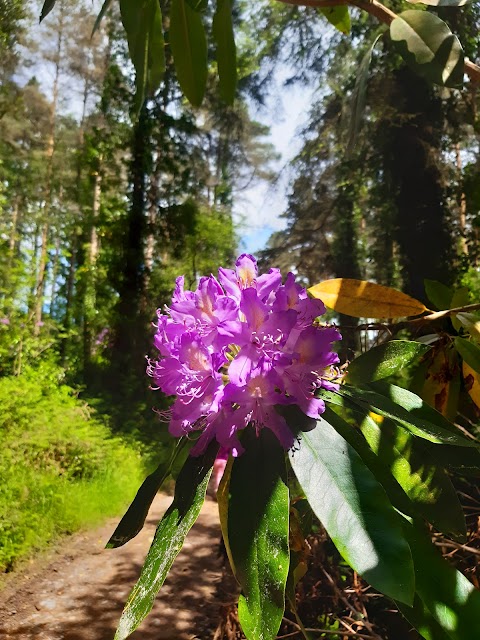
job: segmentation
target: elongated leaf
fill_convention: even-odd
[[[476,406],[480,408],[480,375],[465,362],[463,362],[463,375],[467,391]]]
[[[355,85],[351,96],[350,107],[348,110],[349,119],[347,143],[347,155],[350,155],[355,145],[361,126],[363,118],[365,106],[367,86],[369,71],[374,49],[382,34],[379,34],[368,48],[364,55],[357,71]]]
[[[296,476],[313,510],[329,534],[341,554],[350,565],[376,588],[391,597],[409,604],[413,603],[414,585],[413,565],[409,547],[403,535],[398,518],[383,489],[355,451],[327,421],[320,419],[315,430],[302,434],[299,449],[290,453],[290,461]]]
[[[320,11],[337,30],[344,34],[349,34],[351,29],[351,21],[348,6],[333,6],[329,7],[320,8]]]
[[[236,90],[237,80],[236,48],[233,29],[231,0],[217,0],[216,12],[213,19],[212,28],[212,33],[216,46],[216,53],[219,77],[219,88],[221,97],[229,104],[233,104]]]
[[[205,498],[206,490],[218,448],[213,442],[206,453],[198,458],[189,457],[176,483],[174,500],[158,525],[153,542],[148,553],[140,576],[130,595],[123,611],[114,640],[124,640],[135,630],[151,610],[156,596],[184,542],[186,535],[198,517]]]
[[[177,441],[174,450],[170,459],[160,464],[155,471],[146,478],[139,489],[134,499],[112,535],[105,548],[116,548],[125,544],[139,533],[143,527],[151,505],[157,493],[169,475],[173,464],[183,450],[188,451],[189,448],[184,445],[188,442],[185,439]]]
[[[327,406],[323,416],[326,421],[351,445],[360,456],[366,465],[384,488],[392,505],[401,512],[412,517],[418,515],[418,512],[406,493],[397,481],[388,467],[370,447],[365,438],[360,432],[333,411],[331,407]]]
[[[312,287],[308,290],[311,295],[322,300],[327,307],[349,316],[367,318],[394,318],[414,316],[427,311],[426,307],[420,302],[401,292],[394,289],[366,281],[339,278],[324,281]]]
[[[418,595],[424,606],[451,640],[467,640],[480,637],[480,594],[463,574],[452,567],[439,553],[432,544],[427,534],[419,525],[413,526],[405,521],[404,532],[411,549],[415,566],[416,590]]]
[[[414,341],[398,340],[393,340],[374,347],[351,362],[348,368],[347,381],[352,384],[356,383],[360,384],[381,379],[397,373],[427,352],[431,347]]]
[[[429,452],[430,455],[440,466],[465,475],[472,475],[476,476],[480,475],[480,450],[475,448],[468,449],[451,445],[445,445],[439,446],[435,445],[431,445]]]
[[[452,289],[437,281],[426,279],[424,282],[425,291],[428,298],[438,310],[444,310],[449,309],[453,294]]]
[[[92,32],[92,38],[98,29],[103,18],[112,4],[112,0],[104,0],[103,4],[98,15],[97,15]]]
[[[457,37],[452,33],[447,24],[435,15],[427,11],[407,10],[397,15],[390,25],[390,36],[399,53],[414,70],[436,84],[452,87],[462,85],[464,70],[464,56],[462,47]]]
[[[41,23],[52,10],[56,4],[56,0],[45,0],[44,4],[43,4],[40,16],[40,21]]]
[[[207,41],[201,15],[192,9],[190,5],[184,0],[172,0],[170,16],[170,30],[169,35],[178,81],[184,93],[193,106],[199,106],[203,100],[207,79]]]
[[[388,467],[392,474],[421,514],[430,522],[443,532],[458,535],[465,535],[465,520],[460,502],[450,479],[430,455],[428,445],[388,420],[376,421],[367,415],[361,424],[361,430],[373,451],[377,454],[381,463]]]
[[[461,337],[457,336],[454,340],[455,347],[463,359],[472,369],[478,373],[480,373],[480,347],[474,343]]]
[[[342,385],[336,395],[344,396],[352,401],[364,410],[371,410],[399,424],[417,436],[438,444],[443,443],[466,447],[475,447],[476,445],[459,434],[455,427],[440,414],[425,403],[417,396],[411,392],[394,385],[390,385],[380,382],[376,382],[365,388],[353,387]],[[323,391],[321,396],[327,398]]]
[[[455,315],[457,319],[473,338],[480,342],[480,319],[477,314],[462,312]]]
[[[272,640],[276,637],[283,615],[285,603],[285,590],[289,567],[289,493],[286,484],[285,452],[270,429],[261,429],[258,439],[253,428],[248,428],[244,433],[242,443],[245,447],[245,453],[234,461],[229,484],[230,496],[228,514],[228,535],[236,576],[242,588],[238,609],[240,623],[248,640]]]
[[[162,17],[158,0],[120,0],[121,19],[127,35],[129,51],[136,73],[136,91],[135,108],[139,112],[147,94],[151,93],[158,88],[165,69],[165,60]]]

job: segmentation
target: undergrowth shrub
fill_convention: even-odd
[[[113,436],[108,426],[85,402],[78,399],[74,390],[63,383],[63,371],[47,362],[35,369],[25,369],[21,376],[0,378],[0,437],[2,444],[0,459],[0,571],[11,571],[18,559],[41,548],[58,536],[100,522],[105,516],[116,515],[133,496],[145,473],[145,459],[137,442],[123,437]]]

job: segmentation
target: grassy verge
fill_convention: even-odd
[[[113,437],[107,425],[83,402],[78,400],[72,389],[62,383],[62,372],[45,366],[43,370],[30,370],[18,377],[0,378],[0,437],[2,444],[0,455],[0,572],[12,570],[18,561],[44,547],[58,537],[98,523],[108,516],[119,514],[134,494],[145,474],[145,465],[138,444],[125,438]]]

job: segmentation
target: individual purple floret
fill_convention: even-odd
[[[317,418],[325,409],[324,402],[314,396],[317,388],[335,389],[337,355],[331,348],[332,343],[342,338],[335,327],[320,325],[316,319],[326,311],[322,302],[308,297],[306,290],[296,283],[294,274],[289,273],[283,284],[280,270],[273,269],[259,277],[255,257],[243,253],[237,260],[235,270],[219,268],[218,279],[212,276],[200,278],[196,291],[184,290],[184,277],[178,278],[170,307],[163,313],[159,310],[155,345],[159,352],[159,360],[149,362],[148,371],[158,388],[168,395],[175,396],[170,415],[169,431],[177,437],[200,431],[200,436],[192,450],[193,455],[200,455],[214,438],[223,449],[235,456],[244,452],[238,434],[250,423],[257,431],[265,427],[271,429],[286,450],[294,444],[294,436],[281,412],[277,410],[280,405],[297,405],[308,417]]]

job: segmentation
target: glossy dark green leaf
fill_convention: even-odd
[[[351,29],[351,21],[348,6],[333,6],[331,7],[326,7],[320,8],[320,11],[337,30],[344,34],[349,34]]]
[[[425,291],[428,298],[438,310],[445,310],[450,308],[450,304],[453,296],[453,290],[442,283],[433,280],[425,279],[424,282]]]
[[[158,526],[139,578],[130,595],[123,611],[114,640],[124,640],[136,629],[151,610],[156,596],[184,542],[186,535],[198,517],[205,498],[206,490],[218,448],[213,442],[204,455],[197,458],[189,457],[180,474],[176,483],[174,499]]]
[[[480,593],[462,573],[452,567],[441,555],[434,546],[426,532],[418,525],[414,526],[405,521],[404,532],[412,551],[415,567],[416,591],[420,600],[425,608],[451,640],[469,640],[475,638],[480,638]],[[408,609],[403,612],[408,618]],[[437,636],[431,636],[436,640]]]
[[[205,91],[207,78],[207,43],[205,31],[201,15],[197,12],[184,0],[172,0],[170,16],[170,25],[169,38],[172,50],[178,81],[184,93],[193,106],[201,105]]]
[[[417,436],[438,444],[445,443],[465,447],[476,447],[474,443],[461,436],[456,428],[438,412],[425,403],[419,396],[400,387],[382,382],[374,382],[362,388],[348,385],[342,385],[336,394],[349,399],[364,410],[371,410],[378,414],[390,419],[407,429]]]
[[[370,447],[362,433],[333,411],[331,407],[327,406],[323,416],[326,421],[333,426],[340,436],[344,438],[355,450],[359,454],[363,461],[384,488],[392,505],[401,512],[412,517],[418,514],[413,504],[388,468],[384,463]]]
[[[219,88],[221,97],[229,104],[233,104],[235,96],[237,81],[236,48],[234,37],[231,8],[231,0],[217,0],[217,4],[212,26],[212,32],[216,47],[216,53],[219,77]]]
[[[92,36],[95,34],[98,29],[103,18],[108,10],[112,4],[112,0],[104,0],[104,1],[99,13],[96,18],[92,32]]]
[[[253,428],[247,428],[241,441],[246,452],[234,460],[229,483],[228,536],[236,577],[242,589],[238,607],[239,619],[247,640],[273,640],[276,636],[284,613],[286,584],[289,567],[289,493],[286,484],[286,468],[285,453],[277,439],[269,429],[261,429],[258,439]]]
[[[431,347],[417,342],[405,340],[391,340],[391,341],[381,344],[371,349],[353,360],[348,367],[347,381],[352,384],[363,384],[390,376],[400,371],[426,353]]]
[[[158,88],[165,69],[165,58],[162,17],[158,0],[120,0],[121,19],[126,32],[130,56],[134,65],[136,73],[136,91],[135,108],[138,113],[147,95],[154,92]]]
[[[459,40],[451,31],[447,24],[434,14],[426,11],[408,10],[397,15],[390,25],[390,36],[399,53],[416,72],[428,78],[431,82],[450,87],[454,87],[462,84],[464,71],[464,53]]]
[[[387,419],[379,424],[367,415],[361,423],[362,433],[382,464],[388,467],[399,484],[404,490],[420,514],[442,531],[456,535],[465,535],[465,521],[462,508],[457,495],[449,477],[438,465],[429,452],[429,445]]]
[[[40,16],[40,22],[42,22],[45,18],[52,10],[56,4],[56,0],[45,0],[44,4],[43,4]]]
[[[186,446],[188,441],[185,439],[177,442],[170,458],[158,466],[156,470],[145,479],[131,504],[112,535],[105,548],[116,548],[124,545],[141,531],[143,527],[151,505],[157,493],[171,472],[172,468],[179,458],[184,462],[190,448]]]
[[[430,450],[430,454],[435,461],[441,466],[461,474],[479,476],[480,474],[480,449],[467,449],[450,445],[443,445],[441,446],[431,445]]]
[[[298,448],[290,452],[291,465],[313,510],[329,534],[340,553],[353,568],[375,587],[387,595],[412,605],[414,592],[414,574],[410,549],[402,533],[399,517],[393,508],[383,488],[355,451],[327,421],[320,419],[315,429],[300,435],[300,444]]]

